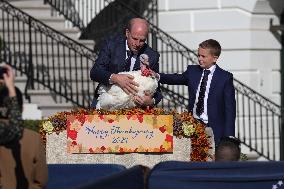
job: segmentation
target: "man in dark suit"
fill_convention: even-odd
[[[101,50],[95,63],[90,72],[90,76],[92,80],[104,85],[115,84],[122,88],[122,90],[128,94],[135,95],[137,92],[137,88],[138,84],[133,81],[133,76],[126,74],[118,74],[119,72],[128,71],[139,70],[140,68],[139,56],[142,54],[147,54],[149,58],[149,66],[152,71],[159,72],[159,54],[151,48],[146,44],[146,40],[148,35],[149,27],[148,23],[146,20],[139,18],[132,18],[129,22],[125,32],[125,36],[120,36],[112,37],[106,40]],[[139,106],[151,106],[155,105],[163,98],[159,90],[152,96],[146,93],[144,96],[135,96],[135,103]],[[92,103],[91,107],[95,107],[97,102],[98,94],[98,86],[95,93],[95,97]]]
[[[199,65],[189,65],[186,71],[181,74],[166,74],[160,73],[158,77],[160,77],[160,83],[174,85],[188,85],[189,101],[189,105],[188,110],[193,113],[193,116],[206,124],[213,129],[215,142],[217,145],[221,137],[226,136],[234,136],[235,132],[235,126],[236,108],[235,95],[233,83],[233,75],[219,67],[216,62],[220,55],[221,51],[221,46],[216,40],[210,39],[199,44],[198,53],[198,57]]]

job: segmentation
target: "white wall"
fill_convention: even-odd
[[[213,38],[219,41],[223,49],[218,64],[222,67],[232,72],[236,78],[243,82],[263,95],[271,99],[278,104],[280,104],[280,54],[281,44],[270,30],[270,21],[272,18],[273,24],[279,24],[279,17],[284,6],[284,0],[158,0],[159,14],[159,27],[184,44],[191,49],[196,50],[199,43],[209,38]]]

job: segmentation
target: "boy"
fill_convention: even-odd
[[[234,136],[235,132],[236,103],[235,100],[235,92],[233,84],[233,75],[230,73],[220,68],[216,63],[221,53],[221,45],[215,40],[209,39],[199,44],[198,53],[198,57],[199,65],[189,65],[186,71],[181,74],[168,74],[160,73],[158,77],[160,77],[159,82],[163,84],[176,85],[188,85],[189,102],[188,111],[192,112],[194,117],[200,120],[213,129],[215,144],[218,144],[221,137],[226,136]]]

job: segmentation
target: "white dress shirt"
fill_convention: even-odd
[[[137,56],[138,55],[134,54],[131,59],[130,71],[134,71],[133,70],[136,60]],[[127,52],[127,51],[131,51],[130,50],[128,46],[127,41],[126,39],[126,53],[125,51],[126,55],[125,61],[128,57]]]
[[[216,65],[212,65],[209,69],[206,70],[210,70],[210,75],[209,73],[208,78],[206,88],[204,100],[204,111],[199,117],[196,113],[196,110],[199,94],[201,82],[203,78],[204,72],[203,70],[202,76],[200,80],[196,94],[196,96],[193,111],[193,116],[198,119],[202,120],[203,122],[207,124],[208,122],[207,105],[208,96],[212,79],[214,72],[216,68]]]

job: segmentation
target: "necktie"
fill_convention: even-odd
[[[133,55],[132,51],[128,50],[127,51],[127,57],[125,61],[126,61],[125,67],[125,71],[130,71],[131,61],[131,57],[132,59]]]
[[[199,117],[204,111],[204,100],[206,88],[208,77],[209,73],[210,75],[210,70],[204,70],[204,72],[200,87],[198,99],[196,110],[196,113]]]

